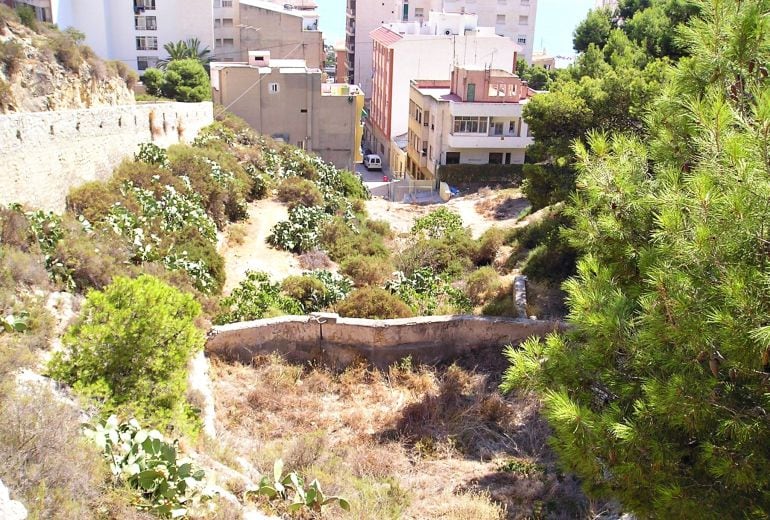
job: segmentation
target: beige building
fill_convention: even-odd
[[[215,62],[211,64],[212,97],[214,101],[245,120],[257,132],[313,152],[340,168],[352,169],[354,164],[362,161],[360,149],[363,130],[361,119],[364,100],[362,92],[357,87],[342,83],[326,83],[321,69],[308,67],[303,60],[272,59],[270,52],[249,52],[249,61],[245,63]]]
[[[519,77],[505,70],[467,67],[454,69],[450,80],[412,80],[409,103],[409,127],[407,139],[407,159],[406,170],[412,178],[431,179],[436,177],[441,165],[450,164],[523,164],[525,157],[525,149],[534,141],[522,116],[523,107],[534,93]]]
[[[261,0],[214,0],[214,49],[213,56],[216,61],[247,61],[249,51],[269,50],[274,58],[283,59],[303,59],[310,68],[322,68],[324,62],[323,35],[318,29],[318,16],[314,3],[298,0],[284,2]]]
[[[536,66],[540,66],[547,70],[556,70],[556,58],[550,55],[544,50],[536,51],[534,52],[532,58],[532,65]]]

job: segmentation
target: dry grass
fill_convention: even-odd
[[[247,229],[245,225],[241,224],[232,224],[228,227],[227,242],[229,246],[238,245],[242,245],[247,237]]]
[[[494,220],[505,220],[525,215],[530,205],[518,189],[493,190],[487,187],[481,188],[478,192],[480,199],[475,205],[475,208],[478,213],[486,218]]]
[[[269,472],[276,457],[284,459],[287,470],[295,470],[310,479],[318,478],[326,492],[349,498],[353,509],[349,515],[333,507],[324,517],[365,519],[398,518],[429,518],[484,519],[581,516],[588,505],[574,481],[558,474],[546,445],[548,429],[538,416],[538,403],[529,396],[507,397],[499,394],[497,387],[505,362],[497,348],[440,368],[414,367],[408,359],[384,372],[357,365],[337,374],[325,368],[293,365],[276,356],[256,357],[251,367],[213,360],[219,441],[227,450],[243,457],[262,472]],[[544,471],[517,473],[501,469],[509,459],[524,460],[524,467],[538,467]]]

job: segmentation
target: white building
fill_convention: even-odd
[[[477,27],[477,17],[473,15],[430,13],[428,23],[415,22],[391,24],[374,30],[371,34],[374,44],[374,74],[367,131],[366,142],[370,149],[383,155],[383,160],[389,165],[391,161],[390,154],[393,139],[408,132],[410,80],[417,79],[449,80],[454,66],[465,67],[477,66],[513,72],[519,46],[510,39],[496,35],[493,27]]]
[[[532,56],[537,8],[537,0],[347,0],[346,46],[348,53],[347,68],[350,82],[360,85],[364,91],[367,99],[371,98],[373,69],[373,43],[369,35],[376,27],[396,22],[426,22],[431,11],[464,14],[476,14],[478,18],[478,26],[493,27],[494,33],[514,40],[520,47],[520,56],[530,61]]]
[[[606,8],[614,10],[618,7],[618,0],[595,0],[595,7],[598,8]]]

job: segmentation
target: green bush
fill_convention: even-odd
[[[63,350],[54,354],[49,366],[51,376],[72,386],[77,392],[100,401],[103,414],[116,413],[137,417],[151,424],[163,427],[173,424],[186,426],[185,393],[187,385],[187,365],[192,355],[203,347],[204,337],[193,323],[200,313],[200,306],[191,295],[185,294],[153,277],[144,275],[132,280],[118,276],[104,291],[91,291],[88,295],[79,319],[68,329],[63,339]]]
[[[475,264],[480,266],[485,265],[492,264],[494,261],[500,248],[503,244],[506,236],[506,232],[500,228],[492,227],[485,231],[478,240],[478,250],[475,260]]]
[[[340,182],[342,194],[349,199],[366,200],[370,199],[371,196],[368,190],[358,176],[351,172],[343,169],[340,173]]]
[[[23,46],[16,42],[8,40],[9,41],[0,42],[0,62],[4,65],[7,78],[17,73],[20,69],[22,62],[26,57]]]
[[[66,206],[69,211],[76,215],[81,215],[90,222],[94,223],[105,218],[109,212],[113,204],[119,200],[115,190],[109,184],[99,181],[91,181],[71,189],[66,198]]]
[[[337,311],[341,316],[359,318],[383,319],[402,318],[412,317],[414,314],[407,304],[390,292],[382,288],[369,286],[355,290],[337,306]]]
[[[393,273],[394,267],[390,260],[381,257],[356,255],[348,258],[343,261],[341,265],[341,272],[350,277],[357,287],[372,285],[382,285]]]
[[[162,96],[162,89],[164,82],[164,73],[160,70],[156,68],[147,68],[141,77],[141,80],[146,89],[147,93],[153,96]]]
[[[341,217],[334,217],[325,223],[321,230],[320,243],[334,261],[341,262],[348,258],[355,256],[374,256],[386,259],[390,253],[384,244],[381,236],[373,232],[365,226],[356,225],[356,222],[348,223]]]
[[[181,60],[175,60],[168,64],[161,87],[161,91],[164,96],[182,102],[199,102],[211,99],[211,87],[209,78],[204,67],[198,60],[192,59],[185,59]]]
[[[458,289],[449,284],[446,276],[441,276],[431,269],[423,267],[415,271],[408,276],[401,272],[394,273],[394,277],[385,284],[385,288],[405,302],[416,315],[450,314],[466,313],[472,310],[470,300]]]
[[[221,299],[222,312],[213,319],[216,324],[223,324],[260,319],[269,315],[292,314],[298,315],[304,313],[301,304],[296,300],[282,294],[280,285],[271,281],[269,275],[263,272],[247,271],[247,277],[232,292],[229,296]]]
[[[38,31],[38,21],[34,10],[32,7],[25,4],[21,4],[16,7],[16,13],[20,22],[27,27],[34,31]]]
[[[329,216],[324,212],[323,208],[317,206],[311,207],[299,206],[289,209],[289,220],[276,223],[267,239],[268,243],[278,248],[297,253],[301,253],[314,250],[318,248],[320,236],[320,229]]]
[[[463,222],[460,215],[444,207],[442,207],[424,216],[417,218],[410,232],[417,236],[422,236],[431,239],[441,238],[447,235],[461,230]]]
[[[465,230],[460,230],[448,234],[442,238],[424,240],[420,240],[400,253],[396,260],[396,267],[408,276],[421,268],[429,268],[438,273],[446,274],[449,278],[454,279],[473,268],[475,260],[478,255],[478,243],[470,237],[470,233]]]
[[[466,294],[474,305],[481,305],[491,298],[495,296],[501,285],[500,278],[497,272],[491,266],[484,266],[469,275],[466,280]]]
[[[326,289],[322,281],[316,278],[308,276],[289,276],[282,281],[281,288],[286,295],[300,303],[304,312],[313,312],[321,309],[317,302],[323,301]]]
[[[290,208],[300,205],[309,207],[314,206],[321,206],[323,203],[323,195],[313,182],[299,177],[290,177],[283,180],[279,185],[277,189],[277,196],[280,201],[288,204]]]

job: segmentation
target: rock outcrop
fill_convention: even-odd
[[[27,512],[25,507],[19,501],[10,500],[9,491],[0,480],[0,518],[4,520],[23,520],[27,518]]]
[[[135,75],[123,64],[103,62],[87,47],[78,43],[72,36],[42,24],[35,31],[12,20],[0,18],[0,113],[33,112],[131,104],[135,103],[133,92],[129,88],[125,80],[134,81]]]

